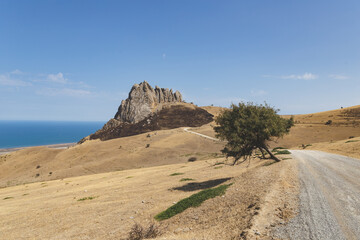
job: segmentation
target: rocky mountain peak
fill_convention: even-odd
[[[139,84],[134,84],[130,91],[129,95],[127,99],[122,101],[114,118],[122,122],[132,123],[136,123],[144,119],[154,112],[160,104],[182,102],[182,95],[178,90],[174,93],[172,89],[155,87],[155,89],[151,87],[148,82],[145,81]]]

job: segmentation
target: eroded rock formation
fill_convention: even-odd
[[[142,120],[147,117],[152,113],[156,112],[158,106],[165,103],[171,103],[182,102],[182,96],[178,90],[174,94],[172,90],[157,87],[157,85],[154,90],[146,81],[139,84],[135,84],[132,88],[127,99],[122,101],[116,114],[114,119],[124,122],[131,123],[136,123]]]
[[[89,139],[96,139],[107,140],[115,138],[130,136],[147,132],[158,130],[182,127],[198,127],[213,121],[213,115],[203,109],[191,104],[183,102],[181,93],[177,91],[175,93],[171,90],[157,87],[153,88],[145,81],[139,84],[135,84],[132,88],[127,99],[122,101],[114,118],[109,120],[101,129],[80,141],[81,143]]]

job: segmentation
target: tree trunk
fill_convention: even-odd
[[[260,146],[259,149],[261,152],[263,159],[267,158],[265,156],[265,155],[264,151]]]
[[[272,159],[273,159],[277,162],[278,162],[282,161],[279,159],[273,154],[272,153],[266,146],[263,146],[263,149],[267,150],[265,151],[268,152],[271,158]]]

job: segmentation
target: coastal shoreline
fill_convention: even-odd
[[[25,147],[7,148],[0,148],[0,155],[2,155],[17,151],[24,149],[36,147],[45,147],[57,149],[66,149],[72,146],[76,145],[76,143],[63,143],[59,144],[53,144],[47,145],[31,146]]]

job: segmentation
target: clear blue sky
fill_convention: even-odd
[[[232,1],[190,0],[136,1],[42,0],[0,0],[0,120],[107,120],[115,114],[120,103],[124,99],[133,84],[146,80],[152,85],[181,91],[186,101],[202,105],[229,106],[231,102],[250,101],[261,103],[265,101],[278,108],[285,114],[307,113],[360,104],[360,1],[305,0],[301,1],[285,0]]]

